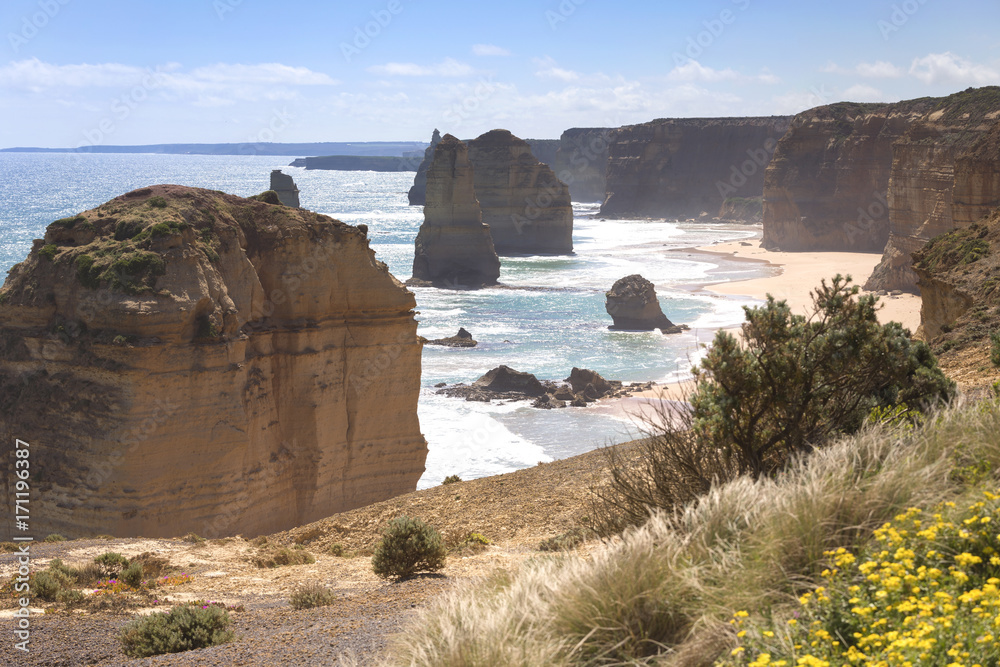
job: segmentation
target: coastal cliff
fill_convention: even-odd
[[[983,219],[934,238],[913,253],[913,264],[921,294],[921,325],[918,333],[931,344],[949,375],[966,385],[986,384],[995,380],[997,371],[988,357],[991,346],[990,334],[1000,329],[1000,210]]]
[[[891,104],[839,103],[811,109],[796,116],[779,144],[767,169],[764,187],[763,246],[788,251],[837,251],[884,252],[883,261],[866,283],[866,289],[915,289],[916,277],[909,267],[911,253],[932,237],[981,217],[997,196],[997,155],[986,150],[970,152],[994,124],[1000,108],[1000,87],[967,90],[944,98],[923,98]],[[961,191],[962,211],[956,215],[952,201]]]
[[[607,186],[606,174],[613,128],[572,128],[562,133],[554,162],[552,166],[558,178],[569,186],[571,200],[581,202],[603,202],[606,196]]]
[[[788,127],[790,117],[663,119],[617,129],[611,133],[606,176],[607,195],[601,209],[601,215],[612,217],[659,217],[684,219],[704,214],[715,216],[727,197],[757,197],[763,189],[765,168],[777,143]]]
[[[489,226],[495,248],[498,254],[517,253],[563,254],[572,252],[573,215],[568,187],[558,179],[552,169],[535,158],[527,142],[516,137],[506,130],[497,129],[486,133],[468,143],[468,154],[474,168],[475,190],[482,212],[483,223]]]
[[[489,227],[482,222],[482,213],[475,193],[473,167],[469,160],[467,146],[452,135],[448,134],[437,144],[432,164],[426,173],[426,202],[424,208],[424,219],[415,241],[412,284],[426,284],[456,288],[470,288],[496,284],[500,271],[500,263],[491,238]]]
[[[374,257],[364,231],[316,213],[200,189],[162,184],[129,193],[82,214],[52,223],[25,261],[13,267],[0,295],[0,437],[30,442],[32,474],[32,528],[42,534],[144,536],[260,534],[297,525],[413,490],[425,464],[426,446],[416,418],[421,346],[417,339],[413,296]],[[9,495],[14,474],[6,474],[0,488]]]

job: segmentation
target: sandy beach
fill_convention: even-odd
[[[862,285],[882,258],[879,253],[819,252],[775,252],[759,247],[760,235],[747,241],[734,241],[697,248],[696,251],[749,261],[766,262],[782,268],[778,274],[763,278],[705,285],[702,289],[719,294],[743,296],[764,300],[769,293],[779,300],[786,300],[795,312],[808,315],[812,306],[811,293],[823,278],[828,280],[838,273],[851,276],[855,284]],[[920,322],[921,297],[910,294],[879,297],[879,322],[898,321],[912,332],[916,332]],[[689,392],[694,386],[690,381],[663,385],[622,400],[617,408],[627,415],[650,410],[650,399],[683,400],[685,392]]]

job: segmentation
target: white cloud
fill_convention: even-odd
[[[903,69],[887,61],[877,61],[874,63],[861,63],[855,68],[855,72],[861,76],[871,78],[897,78],[903,75]]]
[[[842,97],[846,100],[856,102],[877,102],[885,100],[885,95],[879,90],[866,84],[855,84],[844,91]]]
[[[507,56],[511,55],[510,51],[504,48],[490,44],[475,44],[472,48],[473,54],[477,56]]]
[[[820,69],[821,72],[845,75],[856,75],[868,78],[897,78],[905,74],[903,69],[887,61],[877,61],[873,63],[860,63],[852,68],[846,68],[831,62]]]
[[[428,76],[451,77],[461,77],[471,75],[474,71],[472,67],[451,58],[447,58],[440,63],[427,66],[414,63],[387,63],[383,65],[377,65],[367,68],[368,72],[383,76],[394,76],[417,77]]]
[[[971,84],[980,85],[1000,83],[1000,73],[990,67],[972,62],[949,52],[937,54],[931,54],[914,60],[908,73],[926,84],[935,84],[942,83],[960,85]]]
[[[337,85],[336,81],[324,73],[315,72],[304,67],[294,67],[276,63],[252,65],[218,63],[214,65],[198,68],[192,71],[191,76],[196,79],[216,83],[250,83],[270,85],[290,85],[297,86],[320,85]]]
[[[578,80],[581,76],[576,72],[559,67],[554,59],[546,55],[544,58],[535,58],[533,61],[537,68],[535,75],[540,78],[545,79],[554,79],[569,82]]]
[[[703,65],[694,60],[689,60],[683,65],[677,66],[667,74],[667,81],[690,82],[702,82],[709,83],[713,82],[730,81],[748,83],[760,83],[772,85],[779,83],[781,79],[765,68],[759,75],[744,75],[730,68],[719,70]]]

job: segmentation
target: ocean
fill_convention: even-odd
[[[500,363],[551,381],[564,379],[575,365],[624,382],[668,381],[686,377],[719,327],[736,325],[743,320],[742,306],[753,302],[700,291],[702,284],[758,277],[769,268],[687,250],[693,247],[754,236],[754,227],[707,222],[601,220],[596,204],[574,204],[574,254],[570,256],[526,256],[501,258],[501,286],[472,292],[415,287],[420,334],[430,339],[453,335],[464,326],[480,344],[470,349],[424,346],[419,419],[430,450],[419,488],[434,486],[453,473],[464,479],[502,473],[577,454],[634,436],[634,423],[606,402],[586,408],[539,410],[524,402],[480,403],[436,395],[436,383],[471,382]],[[414,239],[422,220],[422,208],[408,206],[406,195],[415,173],[311,171],[287,166],[294,156],[199,156],[193,155],[0,153],[0,269],[3,273],[26,256],[49,222],[93,207],[123,193],[151,184],[170,183],[209,188],[247,197],[268,189],[270,170],[279,168],[296,179],[302,206],[352,224],[367,223],[373,250],[399,280],[410,278]],[[688,333],[666,336],[656,332],[619,332],[607,330],[611,320],[604,309],[604,294],[618,278],[638,272],[654,283],[667,318],[692,327]]]

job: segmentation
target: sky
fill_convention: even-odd
[[[501,126],[524,138],[556,138],[569,127],[612,127],[666,117],[782,115],[837,101],[894,101],[1000,84],[1000,4],[994,0],[842,0],[835,2],[772,0],[647,1],[567,0],[506,0],[502,2],[407,0],[283,0],[4,0],[0,12],[0,146],[73,147],[100,144],[428,140],[434,127],[467,139]]]

